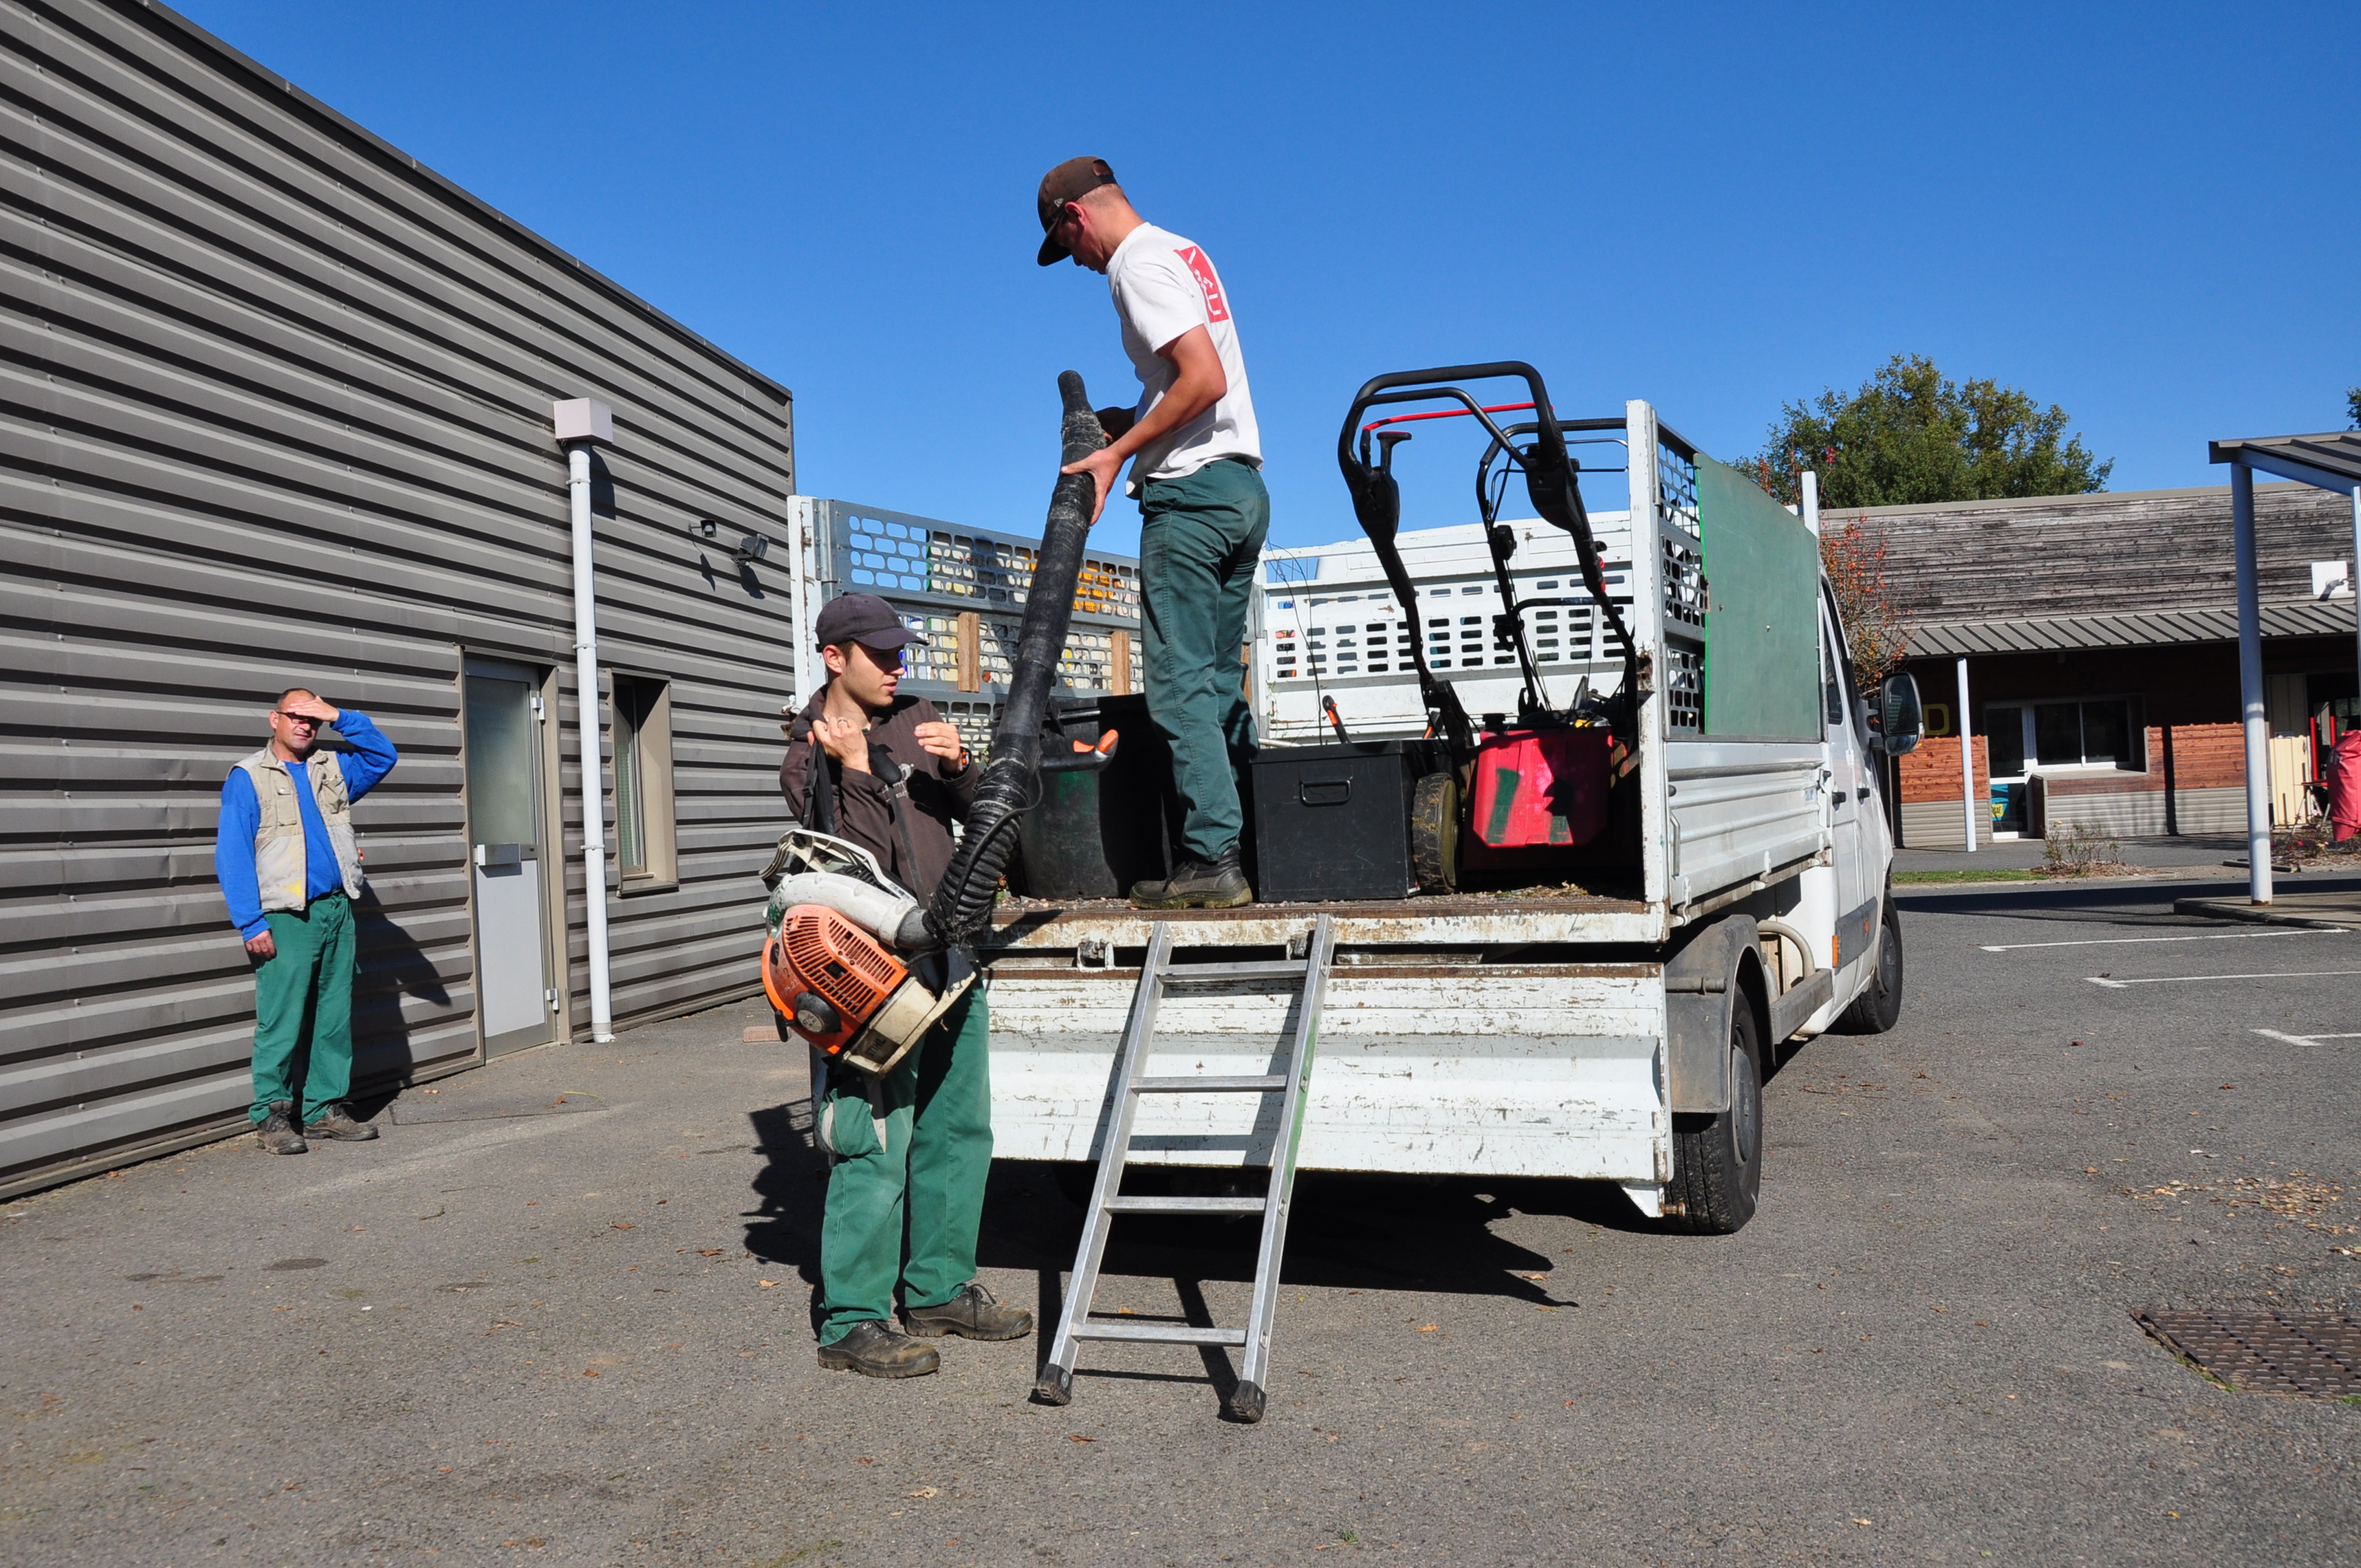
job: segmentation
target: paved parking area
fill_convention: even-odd
[[[16,1202],[0,1211],[8,1446],[0,1477],[0,1563],[1322,1563],[1361,1553],[1410,1563],[2349,1563],[2361,1559],[2361,1406],[2235,1393],[2204,1381],[2141,1333],[2132,1311],[2256,1306],[2361,1312],[2361,1135],[2350,1106],[2361,1035],[2361,934],[2235,929],[2171,913],[2180,884],[1936,890],[1904,896],[1910,999],[1894,1033],[1808,1044],[1769,1086],[1766,1200],[1754,1224],[1730,1239],[1653,1235],[1612,1190],[1571,1184],[1307,1179],[1288,1267],[1270,1417],[1252,1429],[1216,1419],[1224,1361],[1156,1346],[1096,1349],[1068,1409],[1028,1404],[1037,1344],[947,1344],[943,1376],[895,1385],[816,1371],[806,1321],[818,1190],[801,1135],[802,1062],[740,1036],[752,1012],[733,1009],[494,1065],[396,1106],[383,1140],[277,1161],[235,1142]],[[1246,1289],[1246,1230],[1137,1228],[1110,1258],[1109,1304],[1235,1320]],[[995,1172],[985,1277],[1010,1298],[1053,1302],[1078,1216],[1038,1169]]]

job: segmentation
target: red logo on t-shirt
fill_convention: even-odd
[[[1176,252],[1199,283],[1204,296],[1209,322],[1219,323],[1229,319],[1219,280],[1212,264],[1201,248],[1191,245]]]

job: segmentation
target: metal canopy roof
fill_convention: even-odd
[[[2209,460],[2216,464],[2237,463],[2326,489],[2349,493],[2361,489],[2361,432],[2347,432],[2209,442]]]
[[[1910,627],[1910,658],[1974,656],[2088,649],[2125,649],[2235,641],[2239,633],[2235,605],[2173,611],[1998,619],[1970,621],[1922,622]],[[2260,632],[2265,638],[2350,635],[2355,631],[2355,600],[2343,598],[2261,606]]]

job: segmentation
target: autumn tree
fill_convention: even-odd
[[[1949,380],[1926,356],[1897,355],[1850,395],[1829,388],[1815,400],[1788,404],[1770,428],[1765,447],[1742,466],[1784,505],[1799,501],[1801,471],[1816,470],[1823,507],[1851,508],[2082,493],[2102,490],[2114,464],[2093,457],[2078,435],[2068,434],[2069,415],[2054,403],[2044,410],[2027,393],[1990,379]]]

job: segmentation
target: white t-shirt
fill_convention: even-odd
[[[1206,327],[1226,378],[1227,389],[1213,407],[1138,451],[1131,465],[1127,493],[1137,498],[1146,479],[1183,477],[1213,460],[1235,457],[1260,468],[1262,457],[1244,363],[1231,311],[1216,269],[1200,247],[1164,229],[1145,223],[1126,236],[1109,261],[1107,275],[1112,298],[1121,322],[1124,347],[1144,389],[1134,415],[1144,420],[1177,379],[1177,367],[1157,352],[1197,327]]]

